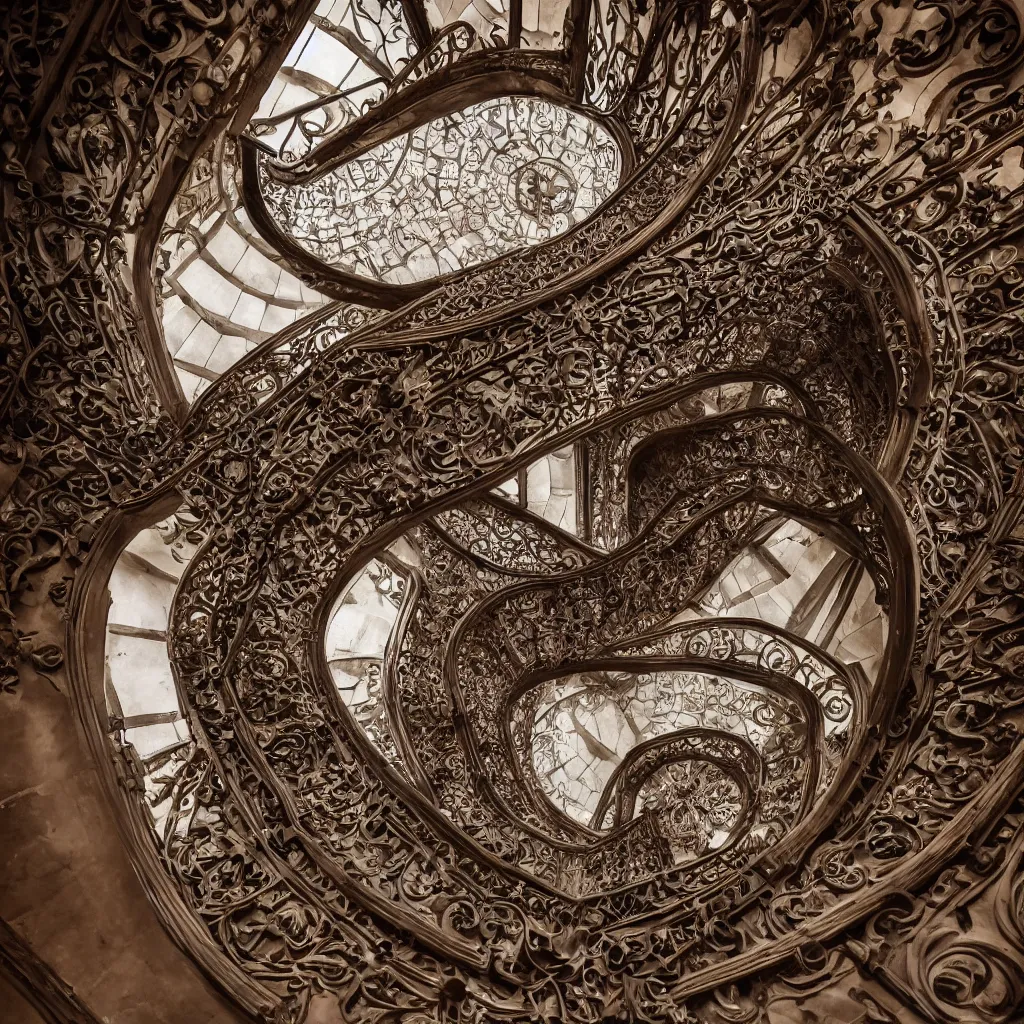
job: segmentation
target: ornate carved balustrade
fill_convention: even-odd
[[[1015,1021],[1024,1010],[1024,762],[1023,289],[1024,14],[1010,1],[639,3],[573,0],[558,15],[524,0],[442,16],[434,3],[263,3],[173,5],[116,0],[75,8],[57,0],[12,7],[3,39],[2,387],[9,432],[2,460],[4,700],[30,665],[65,680],[129,854],[161,923],[243,1016],[399,1023],[506,1022]],[[230,355],[201,366],[170,351],[172,298],[192,331],[215,330]],[[204,391],[185,403],[177,371],[202,375]],[[356,72],[310,61],[341,46]],[[352,227],[382,189],[372,231]],[[297,320],[252,319],[275,302]]]

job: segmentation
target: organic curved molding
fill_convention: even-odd
[[[244,1014],[299,1021],[316,998],[343,1019],[409,1024],[432,1020],[754,1022],[768,1014],[1009,1022],[1020,1011],[1022,810],[1019,802],[1023,538],[1021,294],[1021,15],[1012,3],[696,4],[651,9],[595,1],[592,14],[622,38],[575,37],[567,81],[581,105],[628,81],[619,116],[642,157],[630,179],[586,222],[552,242],[481,266],[358,326],[333,301],[239,359],[183,417],[141,332],[151,240],[191,158],[233,119],[247,120],[256,91],[309,12],[308,6],[112,9],[77,45],[65,39],[75,19],[11,15],[10,37],[36,60],[6,58],[15,86],[6,120],[19,130],[4,154],[5,393],[14,441],[4,453],[4,642],[11,655],[55,671],[63,652],[18,631],[29,584],[57,565],[74,583],[47,587],[54,622],[67,600],[69,689],[128,850],[162,923]],[[562,739],[625,776],[652,750],[681,765],[704,743],[705,785],[740,806],[719,846],[673,862],[669,796],[610,828],[566,814],[539,780],[531,753],[543,685],[570,676],[633,713],[663,682],[665,738],[625,743],[576,716]],[[108,702],[102,666],[107,581],[130,538],[185,505],[196,545],[166,601],[167,658],[188,736],[172,761],[146,763]],[[387,629],[342,637],[354,699],[342,696],[324,640],[339,606],[358,625],[385,599]],[[830,644],[830,628],[871,621],[872,674]],[[662,791],[685,794],[698,784],[685,768]],[[766,601],[789,586],[786,621]],[[805,569],[789,541],[822,556]],[[629,794],[664,766],[639,769]]]

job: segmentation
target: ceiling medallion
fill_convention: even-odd
[[[560,161],[540,158],[522,166],[514,173],[513,186],[518,207],[544,227],[548,226],[556,215],[564,214],[573,207],[579,187],[570,170]]]

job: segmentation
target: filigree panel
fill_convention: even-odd
[[[203,252],[213,244],[214,197],[199,161],[244,129],[278,67],[312,73],[288,57],[313,5],[241,4],[220,10],[113,3],[89,26],[48,5],[7,16],[2,320],[12,441],[4,450],[3,640],[9,656],[57,670],[60,634],[34,636],[24,622],[40,587],[52,625],[68,602],[71,682],[102,776],[131,828],[133,857],[177,939],[248,1014],[299,1021],[315,998],[347,1021],[573,1021],[962,1020],[1010,1024],[1022,1010],[1021,850],[1023,534],[1021,305],[1021,13],[1011,2],[605,4],[572,4],[566,56],[549,54],[548,80],[581,84],[573,117],[613,127],[640,160],[635,169],[531,247],[429,270],[463,269],[389,315],[331,301],[229,362],[187,414],[166,404],[172,364],[144,328],[155,282],[147,261],[165,224]],[[420,95],[481,70],[494,84],[525,36],[526,6],[452,11],[410,3],[328,16],[315,30],[384,67],[367,103],[325,74],[308,111],[289,102],[259,115],[301,174],[316,152],[342,177],[426,126]],[[539,151],[509,189],[552,228],[572,182]],[[530,468],[556,456],[573,469],[573,515],[530,506]],[[111,685],[96,680],[96,620],[107,613],[107,579],[114,602],[104,631]],[[509,87],[497,105],[538,105]],[[341,214],[316,200],[329,229]]]
[[[616,189],[622,159],[614,139],[602,126],[572,110],[532,97],[507,97],[474,105],[385,142],[308,185],[284,185],[261,167],[258,183],[260,199],[279,228],[319,262],[374,280],[404,284],[450,274],[558,236],[584,220]]]

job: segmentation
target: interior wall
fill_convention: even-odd
[[[243,1019],[219,997],[189,959],[172,942],[157,919],[120,840],[111,811],[102,794],[96,769],[86,752],[58,672],[48,678],[24,666],[19,687],[0,694],[0,898],[0,915],[39,959],[68,984],[98,1021],[114,1024],[220,1024]],[[39,1016],[15,994],[9,1002],[0,987],[0,1020],[7,1024],[35,1021]]]

